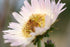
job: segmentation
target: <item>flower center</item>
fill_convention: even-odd
[[[25,25],[23,29],[23,33],[26,38],[29,37],[31,37],[30,33],[32,32],[36,32],[35,31],[34,27],[44,27],[45,25],[45,18],[46,14],[32,14],[32,15],[29,20]]]

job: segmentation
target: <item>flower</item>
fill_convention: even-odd
[[[31,5],[29,4],[27,0],[25,0],[24,3],[25,6],[22,7],[20,12],[19,13],[13,12],[13,15],[16,20],[17,20],[17,24],[16,22],[11,22],[8,27],[11,28],[11,29],[3,31],[4,33],[3,38],[5,39],[5,43],[11,43],[11,46],[18,46],[22,45],[25,46],[31,43],[32,41],[33,40],[34,40],[37,35],[41,35],[47,31],[45,30],[48,30],[55,21],[60,13],[64,11],[66,8],[62,9],[65,4],[66,3],[60,3],[61,0],[60,0],[56,3],[55,4],[55,0],[49,1],[51,0],[31,0]]]

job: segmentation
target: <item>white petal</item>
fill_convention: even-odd
[[[33,11],[41,9],[40,8],[40,6],[38,0],[31,0],[31,3]]]
[[[50,9],[51,2],[49,1],[51,0],[45,0],[45,5],[46,3],[47,10]]]
[[[67,7],[63,9],[60,11],[60,13],[67,9]]]
[[[21,29],[22,28],[20,24],[13,22],[9,23],[9,26],[7,27],[14,29]]]
[[[53,13],[53,17],[52,22],[53,24],[56,20],[59,14],[65,10],[67,8],[62,9],[65,4],[66,3],[60,3],[61,0],[59,0],[57,4],[52,3],[51,5],[52,7]]]
[[[14,30],[6,30],[1,32],[5,33],[4,34],[14,33]]]
[[[59,10],[61,10],[65,4],[66,3],[60,3],[59,6]]]
[[[61,0],[59,0],[57,4],[58,6]]]
[[[10,41],[9,40],[5,40],[4,43],[10,43]]]
[[[46,5],[44,0],[39,0],[39,3],[41,7],[42,10],[43,8],[43,11],[46,10]]]
[[[16,20],[20,23],[23,23],[23,17],[22,16],[15,12],[13,12],[13,15]]]
[[[23,44],[23,42],[18,42],[18,39],[17,42],[12,42],[11,46],[19,46]]]
[[[30,11],[25,7],[24,6],[20,9],[22,9],[19,13],[25,18],[29,18],[27,17],[31,16],[31,11]]]
[[[24,3],[26,8],[30,10],[31,12],[32,7],[30,5],[27,0],[25,0]]]

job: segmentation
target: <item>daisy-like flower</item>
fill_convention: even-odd
[[[5,39],[5,43],[11,43],[11,46],[18,46],[22,45],[25,46],[29,44],[34,40],[37,35],[41,35],[47,31],[45,30],[48,30],[55,21],[60,13],[64,11],[66,8],[62,9],[65,4],[66,3],[60,3],[61,0],[60,0],[56,3],[55,4],[55,0],[50,0],[52,1],[48,0],[31,0],[31,5],[29,4],[27,0],[24,1],[24,6],[22,6],[21,11],[19,13],[13,12],[13,14],[14,18],[18,21],[16,22],[18,23],[14,22],[9,23],[9,26],[7,27],[11,28],[11,29],[3,31],[4,33],[3,38]]]

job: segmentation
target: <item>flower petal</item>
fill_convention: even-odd
[[[15,12],[13,12],[13,14],[14,18],[18,21],[16,22],[23,23],[23,17],[17,13]]]
[[[29,4],[27,0],[25,0],[24,3],[26,8],[31,11],[32,9],[31,5]]]
[[[20,24],[13,22],[9,23],[9,26],[7,27],[14,29],[21,29],[22,28]]]

